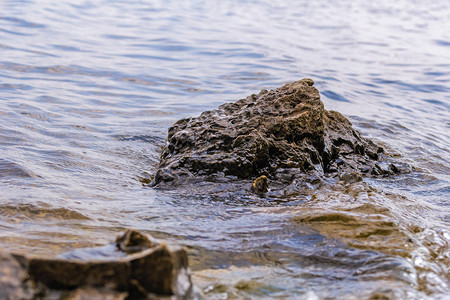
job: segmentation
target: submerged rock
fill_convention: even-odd
[[[77,251],[75,256],[70,253],[58,258],[36,257],[4,254],[0,253],[0,293],[1,299],[145,299],[158,296],[165,297],[189,298],[192,294],[192,285],[188,269],[188,262],[187,253],[183,248],[154,242],[138,231],[129,230],[117,239],[116,243],[103,247],[82,249]],[[64,257],[83,257],[87,259],[72,259]]]
[[[179,120],[168,130],[168,143],[162,153],[159,166],[153,182],[154,185],[178,185],[188,182],[246,179],[253,179],[263,175],[274,181],[287,185],[299,179],[308,182],[319,181],[325,177],[336,176],[344,172],[351,173],[357,172],[367,176],[374,176],[384,174],[376,163],[383,149],[370,140],[362,137],[359,132],[352,128],[351,122],[338,112],[325,110],[318,91],[313,85],[313,79],[303,79],[270,91],[265,90],[233,103],[222,104],[218,109],[204,112],[198,117]]]

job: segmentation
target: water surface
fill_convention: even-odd
[[[17,252],[55,255],[74,248],[106,244],[119,232],[131,227],[188,247],[195,281],[207,298],[340,298],[444,298],[449,290],[449,244],[450,122],[450,3],[441,0],[428,3],[421,1],[224,1],[30,1],[1,1],[0,13],[0,245],[5,249]],[[238,196],[225,198],[160,190],[143,186],[140,179],[151,177],[155,170],[168,127],[179,118],[198,115],[202,111],[305,77],[313,78],[327,109],[337,110],[347,116],[362,133],[383,145],[390,154],[413,166],[413,172],[406,176],[373,180],[346,187],[334,186],[284,199],[243,199]]]

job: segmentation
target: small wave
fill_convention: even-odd
[[[165,140],[165,139],[159,136],[139,135],[114,135],[113,137],[120,141],[137,141],[147,143],[149,143],[157,145],[164,144]]]
[[[0,17],[0,20],[8,22],[13,23],[18,26],[23,27],[30,28],[43,28],[47,27],[46,25],[33,22],[26,21],[26,20],[15,17]]]
[[[13,162],[3,159],[0,158],[0,178],[7,177],[24,177],[33,178],[38,177],[30,171]]]
[[[326,91],[321,92],[321,95],[325,96],[325,97],[330,99],[333,100],[341,102],[351,102],[348,99],[341,95],[335,92],[328,90],[324,90]]]
[[[0,206],[0,215],[5,218],[9,221],[14,222],[19,222],[27,220],[43,219],[74,220],[90,220],[90,218],[78,212],[65,208],[49,208],[39,207],[34,205],[28,204],[23,205],[4,205]]]
[[[375,251],[386,255],[401,262],[401,265],[410,265],[408,280],[413,280],[417,289],[429,293],[441,292],[448,288],[448,284],[440,279],[445,277],[448,272],[450,261],[447,254],[448,243],[445,239],[445,232],[440,234],[439,224],[432,224],[425,218],[423,207],[406,198],[396,194],[379,191],[363,182],[348,185],[343,190],[328,191],[320,190],[313,196],[312,200],[299,207],[298,216],[294,217],[291,221],[309,226],[328,238],[336,239],[345,243],[352,248],[367,251]],[[371,272],[378,269],[378,265],[368,265],[363,273]]]
[[[435,43],[438,45],[447,47],[450,46],[450,41],[444,40],[435,40]]]

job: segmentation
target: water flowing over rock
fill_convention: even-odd
[[[350,177],[344,174],[361,174],[365,176],[385,175],[399,172],[399,168],[393,165],[382,167],[377,163],[383,149],[370,140],[362,137],[359,132],[352,128],[351,122],[338,112],[325,110],[318,91],[313,85],[313,79],[303,79],[270,91],[264,90],[233,103],[222,104],[218,109],[204,112],[198,117],[179,120],[168,130],[168,143],[161,156],[160,163],[153,182],[154,185],[176,186],[188,182],[246,179],[253,179],[265,174],[270,180],[287,185],[299,179],[306,182],[314,182],[327,177]]]
[[[171,297],[189,299],[192,295],[192,285],[188,268],[188,262],[187,253],[183,247],[171,246],[153,241],[137,231],[129,230],[117,239],[116,244],[112,244],[102,247],[79,249],[56,258],[46,257],[37,257],[0,253],[0,299],[7,299],[148,299],[152,297]]]

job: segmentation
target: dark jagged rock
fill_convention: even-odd
[[[69,253],[58,258],[40,257],[33,257],[0,253],[0,299],[146,299],[159,296],[164,297],[169,296],[180,297],[188,299],[192,294],[192,285],[188,269],[187,253],[183,248],[154,242],[146,236],[135,230],[129,230],[117,239],[116,243],[103,247],[82,249],[75,253]],[[81,257],[87,259],[73,259],[66,257]],[[121,251],[125,248],[126,252]]]
[[[270,91],[265,90],[233,103],[222,104],[218,109],[204,112],[198,117],[179,120],[168,130],[168,143],[161,156],[160,164],[153,181],[153,185],[178,185],[188,182],[196,182],[205,180],[250,179],[265,175],[271,180],[287,185],[299,178],[311,182],[346,172],[355,172],[370,176],[385,174],[376,163],[383,149],[370,140],[361,137],[359,132],[352,128],[351,122],[338,112],[325,110],[317,89],[313,86],[314,82],[310,79],[303,79]],[[389,168],[392,172],[397,169]]]

